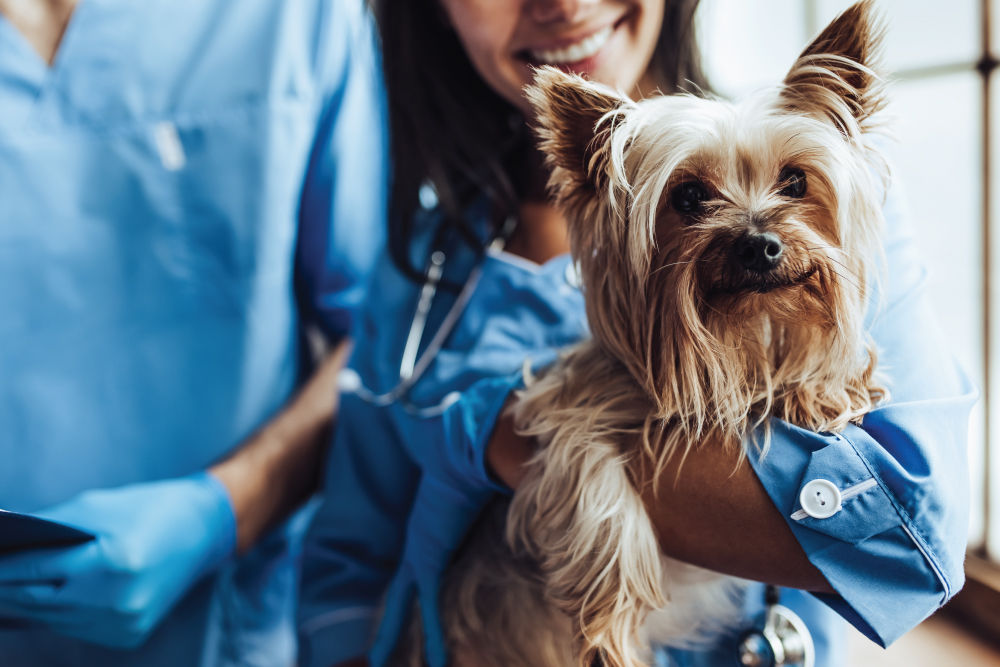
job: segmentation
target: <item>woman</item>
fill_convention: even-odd
[[[682,82],[701,83],[691,23],[695,2],[644,0],[443,0],[384,4],[379,11],[394,135],[393,251],[377,272],[378,298],[363,317],[351,386],[329,464],[324,504],[315,518],[307,545],[300,616],[301,660],[307,665],[359,661],[368,648],[377,607],[389,582],[384,619],[370,655],[373,664],[386,664],[417,594],[432,666],[447,661],[437,620],[437,585],[450,557],[490,493],[514,485],[532,443],[513,434],[507,419],[498,417],[520,379],[523,359],[543,365],[558,348],[585,335],[582,305],[566,255],[565,222],[544,196],[545,178],[524,123],[529,109],[521,93],[535,64],[553,63],[640,96],[655,89],[677,90]],[[667,555],[730,574],[801,590],[783,590],[780,600],[804,618],[816,643],[819,665],[844,664],[843,618],[878,643],[888,644],[934,610],[961,586],[965,528],[964,447],[971,393],[945,352],[919,294],[922,275],[904,231],[893,194],[886,201],[888,278],[869,320],[895,399],[840,436],[809,433],[776,421],[770,454],[732,473],[735,461],[716,447],[694,450],[676,487],[671,480],[646,502]],[[852,480],[871,476],[878,481],[869,503],[846,504],[836,520],[805,525],[789,518],[803,486],[814,479]],[[670,651],[673,664],[733,664],[739,639],[736,632],[708,651]],[[745,629],[758,627],[765,596],[761,585],[747,594]]]

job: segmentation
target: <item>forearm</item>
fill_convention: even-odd
[[[832,592],[829,583],[811,563],[749,465],[738,465],[738,453],[709,443],[690,452],[678,474],[679,459],[673,459],[661,476],[658,488],[648,487],[643,494],[646,509],[655,527],[663,553],[670,557],[730,575],[819,592]],[[516,488],[523,475],[523,466],[534,446],[530,439],[515,434],[510,414],[506,413],[498,422],[486,450],[487,461],[495,475],[511,488]]]
[[[237,549],[242,552],[252,546],[266,530],[279,523],[315,491],[318,486],[323,457],[329,438],[338,403],[336,377],[349,355],[350,341],[343,341],[329,354],[304,387],[278,415],[265,425],[228,458],[212,467],[210,471],[225,485],[232,501],[237,523]]]

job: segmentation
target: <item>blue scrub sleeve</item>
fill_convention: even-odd
[[[485,445],[511,390],[524,386],[521,371],[507,375],[482,379],[460,394],[441,415],[428,418],[410,417],[401,409],[394,420],[352,395],[343,397],[341,420],[327,465],[323,501],[311,523],[305,544],[299,612],[299,664],[304,667],[327,666],[364,655],[373,641],[383,595],[396,569],[407,535],[406,526],[421,475],[445,475],[473,488],[507,492],[507,488],[493,481],[485,464]],[[438,469],[421,471],[401,443],[400,434],[426,448],[441,447],[430,459]]]
[[[495,426],[512,392],[524,388],[524,371],[519,370],[513,373],[481,379],[460,394],[457,400],[438,418],[427,420],[416,419],[404,426],[412,433],[418,433],[424,442],[436,442],[439,448],[433,454],[421,460],[426,474],[450,480],[456,488],[483,489],[510,495],[511,490],[492,475],[486,460],[486,448]],[[551,359],[552,354],[545,354],[545,359]]]
[[[327,667],[365,654],[373,638],[382,598],[403,550],[406,523],[421,473],[402,449],[396,432],[388,419],[355,396],[345,395],[341,403],[342,418],[327,463],[322,502],[311,522],[304,545],[298,617],[299,663],[302,667]]]
[[[770,449],[764,458],[751,454],[752,466],[813,564],[821,571],[838,595],[817,596],[877,644],[887,646],[941,606],[962,587],[968,516],[966,452],[970,411],[977,395],[953,360],[923,295],[926,275],[904,224],[897,193],[890,192],[886,207],[887,226],[885,295],[870,328],[879,350],[879,367],[887,376],[892,401],[867,415],[861,427],[851,425],[841,435],[817,434],[775,420]],[[817,491],[817,479],[833,483],[841,496],[841,509],[824,519],[814,505],[808,513],[799,495]]]
[[[331,340],[350,333],[353,314],[362,302],[367,282],[385,238],[388,170],[386,103],[372,21],[362,0],[326,3],[326,17],[318,31],[320,61],[316,64],[326,88],[321,91],[324,104],[300,199],[296,284],[304,320],[315,322]]]

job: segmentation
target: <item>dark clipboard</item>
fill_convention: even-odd
[[[0,555],[31,549],[73,546],[95,539],[93,534],[61,523],[26,514],[0,510]]]

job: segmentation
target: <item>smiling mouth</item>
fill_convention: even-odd
[[[611,24],[573,43],[557,48],[524,49],[517,54],[519,58],[535,65],[568,65],[584,61],[597,55],[606,44],[617,29],[628,17],[628,13]]]
[[[614,26],[607,27],[579,41],[559,49],[550,49],[528,50],[527,55],[534,61],[545,64],[567,64],[581,61],[596,55],[607,42],[614,30]]]

